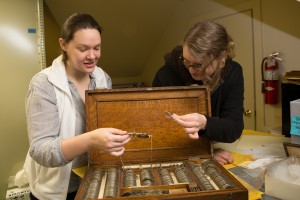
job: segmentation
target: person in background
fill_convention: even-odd
[[[210,89],[212,116],[207,116],[197,113],[191,113],[183,115],[172,114],[173,119],[182,126],[190,138],[195,139],[202,137],[215,141],[229,143],[236,141],[241,136],[244,126],[243,118],[244,84],[243,74],[241,65],[231,59],[234,57],[234,43],[224,27],[219,24],[212,21],[205,20],[197,23],[187,32],[182,45],[177,46],[169,53],[165,55],[165,64],[158,70],[152,83],[152,87],[171,86],[205,85]],[[214,156],[219,163],[224,164],[228,164],[234,161],[230,153],[221,149],[214,150]]]
[[[75,168],[87,165],[87,152],[92,148],[96,148],[115,156],[120,156],[124,151],[124,145],[130,141],[130,136],[125,131],[114,128],[101,128],[85,133],[85,91],[100,88],[112,88],[111,80],[107,73],[96,65],[101,55],[101,28],[93,17],[88,14],[82,13],[75,13],[68,18],[62,26],[61,37],[59,40],[59,44],[62,50],[62,54],[54,60],[51,66],[41,71],[34,76],[30,83],[26,99],[26,110],[28,134],[30,145],[24,166],[24,170],[28,177],[30,188],[30,198],[33,199],[51,200],[74,199],[80,184],[81,179],[71,170]]]

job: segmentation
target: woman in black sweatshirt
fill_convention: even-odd
[[[207,85],[211,94],[211,102],[212,116],[207,116],[197,113],[193,113],[180,116],[173,113],[173,117],[184,129],[190,138],[195,139],[202,137],[215,141],[231,143],[237,140],[241,136],[244,126],[243,120],[244,82],[242,68],[238,63],[232,60],[234,56],[234,43],[224,27],[212,21],[202,21],[195,24],[188,32],[185,37],[182,45],[177,46],[169,53],[165,57],[165,65],[158,70],[152,84],[153,87],[168,86]],[[232,163],[233,159],[228,152],[218,149],[215,153],[215,158],[222,164]]]

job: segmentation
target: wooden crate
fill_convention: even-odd
[[[86,91],[86,126],[88,131],[103,127],[115,127],[129,132],[146,133],[151,136],[146,138],[134,137],[125,147],[125,153],[119,157],[112,156],[93,148],[89,153],[89,165],[75,200],[86,199],[151,199],[155,200],[162,199],[206,199],[217,200],[232,199],[241,200],[248,199],[247,189],[242,185],[226,170],[212,158],[212,149],[211,142],[203,138],[196,140],[189,139],[181,126],[171,119],[166,117],[166,112],[175,113],[179,115],[190,113],[199,113],[210,116],[210,95],[208,89],[202,86],[183,86],[179,87],[141,88],[100,90]]]

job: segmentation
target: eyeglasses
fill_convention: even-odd
[[[194,70],[199,70],[204,66],[201,64],[191,63],[183,57],[182,53],[179,57],[179,59],[178,59],[180,63],[182,63],[188,70],[191,66]]]
[[[216,59],[214,59],[206,65],[205,66],[199,63],[191,63],[183,57],[182,53],[179,57],[179,59],[178,59],[180,63],[182,63],[188,70],[191,66],[194,70],[200,70],[207,67],[212,64],[212,62]]]

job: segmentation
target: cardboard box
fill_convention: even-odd
[[[231,174],[212,158],[212,149],[211,142],[203,138],[196,140],[188,138],[182,127],[166,115],[166,112],[179,114],[198,113],[210,116],[210,93],[206,87],[196,86],[187,87],[141,88],[86,91],[86,120],[87,132],[102,127],[113,127],[132,132],[142,133],[142,135],[135,135],[130,142],[125,145],[126,149],[123,155],[119,157],[115,157],[95,149],[89,151],[89,165],[75,200],[86,199],[111,199],[126,200],[133,199],[137,200],[142,199],[158,200],[163,199],[197,199],[201,198],[219,200],[229,199],[234,200],[248,200],[248,190],[234,178]]]
[[[300,99],[292,101],[290,103],[291,123],[291,128],[290,132],[291,136],[291,143],[300,144]]]

